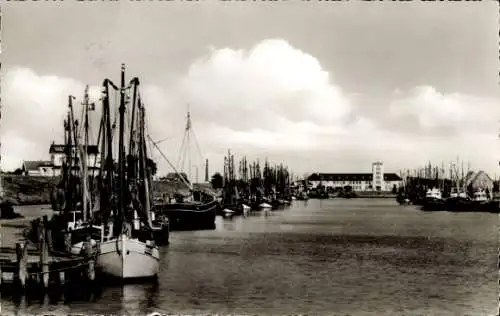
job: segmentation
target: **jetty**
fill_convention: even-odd
[[[68,252],[61,252],[54,249],[52,234],[47,215],[29,222],[24,232],[25,236],[24,240],[4,244],[0,249],[0,278],[2,294],[9,292],[16,294],[23,294],[33,289],[40,290],[63,286],[71,282],[94,282],[96,278],[95,261],[97,253],[91,247],[89,242],[85,244],[84,249],[80,255],[72,255]],[[34,232],[31,237],[29,231]]]

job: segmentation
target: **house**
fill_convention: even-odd
[[[55,176],[59,176],[62,170],[62,166],[66,159],[66,153],[67,145],[58,145],[53,142],[49,148],[50,162],[53,167]],[[87,166],[90,171],[95,170],[95,171],[99,170],[100,166],[100,160],[98,156],[99,153],[97,145],[88,145],[87,148]],[[73,145],[71,148],[72,155],[76,158],[76,163],[72,169],[75,170],[79,170],[78,164],[80,157],[76,156],[77,151],[77,147]]]
[[[372,165],[372,173],[314,173],[309,176],[308,180],[315,189],[320,184],[328,188],[338,189],[350,186],[355,191],[392,191],[395,185],[397,189],[398,187],[402,186],[402,178],[394,173],[384,173],[382,162],[374,162]]]
[[[483,171],[479,171],[475,172],[471,171],[464,177],[465,184],[467,188],[471,188],[474,192],[488,189],[489,193],[493,191],[494,183],[493,179],[490,178],[488,174]]]
[[[36,176],[53,176],[55,175],[53,167],[50,161],[23,161],[21,170],[23,175]]]

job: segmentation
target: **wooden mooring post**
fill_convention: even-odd
[[[87,264],[86,267],[86,275],[85,277],[90,281],[94,281],[95,279],[95,263],[94,250],[91,243],[91,237],[87,236],[85,241],[83,245],[83,254]]]
[[[22,243],[18,242],[20,243],[16,243],[16,266],[15,281],[22,291],[26,288],[27,275],[28,277],[27,268],[27,245],[26,243]]]
[[[49,280],[49,258],[47,238],[48,220],[47,215],[43,216],[43,220],[40,224],[39,229],[39,240],[40,262],[40,280],[44,288],[48,288]]]

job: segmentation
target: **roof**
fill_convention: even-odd
[[[476,172],[470,171],[465,177],[465,181],[467,185],[469,185],[473,183],[482,175],[484,175],[487,179],[488,181],[493,182],[493,181],[489,175],[483,171],[480,171]]]
[[[50,161],[23,161],[23,169],[26,170],[37,170],[41,167],[51,167],[52,165]]]
[[[49,149],[49,153],[51,154],[56,153],[65,153],[66,145],[62,144],[63,145],[59,144],[52,143]],[[97,145],[88,145],[87,148],[87,153],[96,155],[99,153]],[[76,148],[76,146],[72,144],[72,148]]]
[[[373,173],[314,173],[308,177],[308,181],[373,181]],[[401,177],[394,173],[384,173],[384,181],[402,181]]]

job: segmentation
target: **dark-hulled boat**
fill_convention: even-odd
[[[179,197],[177,197],[178,199],[169,203],[160,203],[155,205],[156,212],[165,216],[169,219],[170,230],[198,229],[215,229],[215,221],[218,203],[215,199],[208,194],[202,191],[192,191],[193,199],[192,201],[186,201]]]

